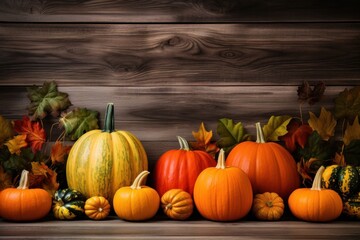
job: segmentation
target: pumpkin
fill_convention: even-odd
[[[248,177],[240,168],[234,167],[225,167],[225,153],[223,149],[221,149],[216,167],[211,167],[206,169],[201,172],[196,181],[194,189],[194,201],[197,209],[202,216],[207,219],[217,221],[231,221],[240,219],[247,215],[251,209],[253,198],[251,183]]]
[[[82,217],[84,214],[85,209],[84,211],[85,198],[82,193],[76,190],[75,190],[67,188],[65,189],[59,189],[59,190],[55,192],[54,196],[53,205],[53,212],[54,216],[56,219],[65,220],[69,220]]]
[[[153,181],[154,187],[158,192],[161,197],[167,191],[171,189],[182,189],[187,192],[192,196],[195,182],[199,174],[206,168],[215,166],[216,162],[212,156],[205,151],[197,150],[190,150],[188,143],[184,138],[178,136],[178,140],[180,145],[180,149],[169,150],[162,154],[156,163],[154,171],[154,177]]]
[[[23,170],[21,174],[19,185],[17,188],[7,188],[0,192],[0,208],[1,216],[5,219],[13,221],[31,221],[38,220],[47,216],[51,209],[52,199],[48,192],[43,189],[37,188],[29,189],[29,181],[28,176],[29,172],[27,170]]]
[[[342,211],[343,205],[342,200],[339,194],[333,190],[329,189],[321,189],[321,176],[325,168],[322,165],[318,170],[313,181],[312,188],[300,188],[291,193],[288,200],[288,204],[291,211],[293,215],[299,219],[306,221],[319,222],[323,222],[330,221],[334,220],[340,216]]]
[[[148,171],[142,171],[136,178],[131,186],[127,187],[123,187],[117,190],[114,196],[113,205],[115,212],[119,218],[130,221],[140,221],[147,220],[155,216],[159,208],[160,202],[160,198],[156,190],[150,187],[146,186],[140,186],[144,179],[149,173]]]
[[[344,215],[345,215],[352,218],[360,219],[360,192],[357,193],[357,194],[348,199],[344,202],[344,206],[343,211]]]
[[[193,211],[193,201],[191,195],[187,192],[181,189],[172,189],[168,191],[161,197],[161,207],[164,213],[169,217],[176,220],[184,220],[188,218],[192,215]]]
[[[292,156],[285,148],[278,144],[273,142],[265,142],[262,129],[260,123],[256,123],[257,138],[256,142],[248,141],[241,142],[232,149],[229,154],[226,161],[226,166],[232,166],[241,168],[248,176],[252,184],[254,194],[269,192],[275,192],[284,199],[287,199],[291,192],[298,188],[300,185],[300,178],[297,169],[296,162]]]
[[[123,186],[129,186],[138,174],[142,171],[148,169],[148,162],[146,153],[140,141],[131,133],[127,131],[114,131],[114,107],[112,103],[108,103],[106,112],[104,126],[104,130],[92,130],[82,135],[74,144],[69,154],[66,166],[66,175],[69,188],[76,189],[85,195],[86,199],[95,196],[102,196],[107,199],[112,200],[116,190]]]
[[[272,221],[275,220],[279,220],[282,216],[284,212],[284,204],[283,200],[277,193],[271,192],[266,192],[264,193],[255,195],[253,203],[252,212],[255,217],[260,220],[268,220]]]
[[[336,165],[332,165],[327,167],[322,175],[322,185],[324,188],[331,189],[337,191],[341,195],[343,199],[346,199],[359,191],[360,183],[359,174],[358,170],[354,167],[349,165],[345,166]]]
[[[84,206],[86,216],[87,216],[91,219],[95,220],[99,220],[104,219],[109,215],[111,207],[109,201],[105,198],[101,196],[94,196],[92,197],[87,199]]]

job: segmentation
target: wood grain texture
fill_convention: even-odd
[[[70,1],[46,0],[42,1],[36,0],[5,0],[0,2],[0,21],[7,22],[119,22],[229,22],[302,22],[309,21],[314,22],[333,21],[359,21],[360,3],[355,0],[344,0],[340,1],[334,0],[321,1],[301,0],[288,1],[284,0],[262,1],[261,0],[245,1],[229,0],[225,1],[217,0],[182,0],[178,1],[162,0],[153,1],[145,0],[122,0],[118,1],[112,0],[81,0]]]
[[[153,25],[141,24],[102,24],[98,25],[56,24],[0,24],[0,85],[16,85],[41,84],[45,81],[56,80],[60,85],[125,86],[208,85],[297,85],[304,80],[310,81],[324,80],[329,85],[360,85],[360,24],[337,23],[339,24],[215,24],[157,24]]]

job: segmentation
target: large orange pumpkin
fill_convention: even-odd
[[[265,142],[262,129],[260,123],[256,123],[257,142],[247,141],[240,143],[232,149],[226,161],[226,165],[231,166],[239,167],[249,176],[254,193],[255,194],[267,192],[275,192],[284,199],[287,199],[291,192],[300,186],[300,180],[295,160],[287,150],[279,144],[271,142]]]
[[[234,167],[225,167],[225,153],[221,148],[217,166],[208,168],[202,171],[196,181],[194,189],[194,201],[198,210],[203,217],[210,220],[219,221],[231,221],[240,219],[247,215],[251,209],[253,198],[251,183],[248,177],[240,168]]]
[[[167,151],[163,154],[160,157],[156,163],[154,173],[154,187],[158,192],[161,197],[166,192],[171,189],[181,189],[187,192],[192,196],[195,182],[199,174],[205,169],[209,167],[213,167],[216,165],[216,161],[214,159],[211,155],[204,151],[196,150],[190,150],[189,146],[186,140],[182,137],[178,137],[180,149],[175,149]]]

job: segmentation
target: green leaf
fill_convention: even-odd
[[[223,148],[226,154],[230,152],[232,148],[236,146],[239,143],[243,141],[248,140],[250,139],[250,135],[245,133],[246,132],[241,122],[239,122],[235,124],[232,119],[224,118],[218,120],[217,131],[217,132],[220,137],[221,138],[217,141],[217,145],[221,148]]]
[[[11,173],[16,175],[20,173],[23,169],[29,169],[31,168],[31,164],[26,159],[21,156],[15,155],[17,154],[14,154],[10,155],[9,159],[3,163],[4,170],[7,172],[11,172]]]
[[[29,106],[29,115],[31,116],[32,120],[41,119],[45,118],[48,114],[50,114],[55,117],[59,116],[60,112],[68,108],[72,104],[68,98],[68,93],[59,92],[57,89],[57,85],[54,81],[52,82],[45,82],[42,87],[37,86],[27,87],[28,97],[31,102]]]
[[[360,115],[360,85],[349,90],[347,88],[338,95],[335,99],[335,103],[334,114],[337,119],[345,118],[351,122],[353,122],[356,116]]]
[[[360,140],[358,139],[356,140],[352,140],[348,145],[344,147],[344,152],[343,152],[345,159],[346,164],[354,166],[360,166]]]
[[[263,130],[265,141],[279,141],[279,137],[286,135],[288,133],[287,126],[291,120],[293,118],[289,116],[271,116],[267,124],[263,126]]]
[[[65,114],[61,117],[59,121],[62,127],[63,126],[64,127],[66,136],[70,136],[71,140],[76,140],[86,132],[94,129],[98,129],[99,128],[98,123],[98,117],[99,113],[97,111],[89,110],[85,108],[75,108],[75,109]]]

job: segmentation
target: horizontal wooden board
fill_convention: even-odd
[[[304,80],[311,81],[324,80],[329,85],[360,85],[360,24],[325,24],[226,24],[222,25],[212,24],[159,24],[155,25],[141,24],[83,24],[0,24],[0,85],[27,85],[35,83],[40,84],[44,81],[55,80],[62,85],[93,85],[134,86],[203,85],[297,85]]]
[[[7,22],[119,22],[273,22],[336,21],[360,21],[358,0],[343,0],[339,1],[335,0],[320,1],[306,0],[295,0],[291,1],[281,0],[266,1],[258,0],[247,1],[228,0],[224,1],[214,0],[182,0],[178,1],[160,0],[155,1],[143,0],[136,1],[122,0],[118,1],[114,0],[61,1],[55,0],[36,1],[28,0],[4,0],[0,2],[0,21]]]

